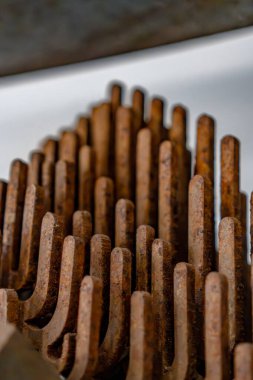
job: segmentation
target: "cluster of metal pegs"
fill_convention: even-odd
[[[111,86],[108,102],[99,103],[92,108],[90,115],[79,116],[73,128],[61,130],[58,137],[45,138],[38,150],[31,152],[28,164],[20,160],[11,162],[9,182],[0,181],[0,227],[1,233],[0,288],[0,335],[12,324],[31,342],[34,348],[58,372],[59,377],[74,380],[88,379],[167,380],[205,379],[210,380],[253,380],[252,301],[253,272],[247,256],[247,196],[240,188],[239,167],[240,143],[234,136],[224,136],[220,143],[220,215],[215,215],[215,122],[209,115],[201,115],[198,120],[195,150],[192,155],[187,145],[187,111],[181,104],[171,109],[171,125],[166,129],[164,118],[165,104],[161,98],[154,98],[146,105],[147,97],[141,89],[134,89],[130,106],[123,105],[123,87],[116,83]],[[9,340],[0,338],[0,368],[2,352]],[[253,211],[251,217],[251,253],[253,250]],[[215,223],[219,224],[217,237]],[[9,362],[13,354],[9,350]],[[43,372],[43,365],[38,371]]]

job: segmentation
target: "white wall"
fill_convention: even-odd
[[[253,148],[252,136],[253,120],[253,27],[238,31],[149,50],[142,52],[88,63],[73,65],[64,68],[47,70],[35,73],[0,79],[0,177],[7,178],[9,163],[15,157],[27,158],[27,153],[37,146],[38,141],[46,135],[56,133],[59,128],[72,124],[77,114],[88,110],[92,103],[105,95],[108,82],[114,79],[123,81],[128,87],[140,85],[147,89],[150,95],[160,94],[167,99],[170,105],[180,102],[190,109],[190,146],[194,147],[195,135],[195,122],[198,115],[206,111],[217,119],[217,154],[220,138],[225,134],[235,134],[241,141],[241,188],[249,193],[253,188],[253,172],[252,168]]]

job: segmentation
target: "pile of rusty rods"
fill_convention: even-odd
[[[74,128],[61,131],[58,138],[46,138],[41,145],[41,149],[31,152],[29,164],[17,159],[11,163],[9,182],[0,181],[1,278],[0,301],[0,324],[12,323],[28,338],[45,359],[57,368],[58,373],[69,380],[90,379],[125,379],[130,380],[173,379],[242,380],[253,379],[252,306],[253,271],[247,261],[247,196],[239,188],[239,142],[234,136],[225,136],[221,141],[220,223],[217,244],[215,240],[215,177],[215,121],[209,115],[202,115],[198,118],[194,174],[191,173],[192,154],[187,147],[187,111],[181,104],[173,108],[170,128],[164,127],[164,102],[160,97],[150,100],[149,115],[145,117],[145,94],[140,88],[133,90],[131,107],[122,105],[123,86],[114,82],[110,88],[110,99],[93,107],[90,116],[79,116]],[[253,254],[253,207],[251,213],[251,251]]]

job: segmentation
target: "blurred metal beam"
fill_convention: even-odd
[[[2,0],[0,6],[0,76],[40,69],[95,59],[157,46],[243,27],[253,25],[253,4],[251,0],[235,0],[231,1],[219,0],[193,1],[155,0],[109,0],[105,1],[99,0],[46,0],[42,2],[31,0]]]

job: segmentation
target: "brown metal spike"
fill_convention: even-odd
[[[8,283],[9,271],[12,269],[16,271],[18,267],[21,235],[22,220],[27,178],[27,165],[23,162],[19,160],[12,161],[10,172],[10,177],[7,190],[3,232],[3,242],[1,262],[1,281],[2,287],[8,287]]]
[[[204,313],[204,290],[205,278],[212,268],[212,259],[215,254],[213,247],[213,243],[212,206],[211,186],[207,178],[205,178],[199,175],[195,175],[190,181],[189,190],[189,212],[188,255],[189,263],[193,265],[195,269],[195,292],[196,314],[196,328],[197,326],[196,335],[199,339],[198,350],[198,355],[201,359],[203,355],[203,349],[204,329],[203,325]]]
[[[111,107],[109,103],[105,103],[93,109],[92,114],[92,144],[94,149],[95,155],[95,177],[97,178],[101,176],[109,176],[111,172],[110,161],[110,152],[112,148],[112,136],[113,128],[112,130],[111,111]]]
[[[65,130],[67,131],[62,131],[61,136],[59,143],[59,160],[66,161],[71,163],[76,164],[77,160],[78,144],[78,139],[77,135],[75,131],[69,130]]]
[[[152,143],[152,134],[149,128],[144,128],[139,131],[137,138],[136,163],[136,226],[145,225],[150,225],[155,227],[155,207],[153,203],[153,187],[152,174],[153,166]]]
[[[79,153],[79,168],[78,183],[79,181],[78,188],[78,206],[80,210],[85,210],[93,212],[94,204],[94,183],[95,179],[94,172],[95,165],[94,158],[94,150],[89,146],[85,145],[80,148]]]
[[[159,160],[159,195],[158,200],[159,214],[159,222],[158,220],[159,229],[158,236],[162,239],[170,242],[173,258],[175,261],[179,260],[177,255],[178,241],[178,216],[177,193],[177,160],[175,146],[169,141],[165,141],[160,145]]]
[[[136,235],[136,290],[145,291],[151,291],[151,266],[152,246],[155,236],[155,229],[147,225],[143,225],[138,227]]]
[[[228,217],[236,217],[240,221],[240,192],[239,185],[240,187],[239,168],[239,153],[240,145],[239,140],[232,136],[225,136],[221,142],[221,218]]]
[[[196,157],[195,168],[195,174],[200,175],[205,178],[209,181],[211,187],[209,196],[211,197],[209,207],[211,207],[212,219],[212,235],[213,243],[212,250],[213,248],[212,262],[211,264],[214,271],[217,267],[216,262],[216,258],[214,254],[215,246],[215,231],[214,196],[214,188],[215,184],[214,177],[215,167],[214,169],[215,161],[215,122],[213,118],[208,115],[203,114],[198,118],[197,125]]]
[[[76,326],[76,322],[78,306],[78,299],[79,289],[84,273],[85,258],[84,249],[84,244],[83,240],[72,236],[69,236],[64,239],[60,276],[58,298],[56,308],[52,317],[48,324],[42,329],[43,336],[42,343],[42,353],[44,357],[51,362],[56,364],[60,360],[62,348],[62,340],[65,334],[68,333],[74,332]]]
[[[0,180],[0,231],[3,232],[4,218],[5,208],[6,204],[7,186],[7,182],[3,181],[5,180]]]
[[[90,275],[100,279],[102,287],[102,293],[101,308],[102,314],[101,331],[100,336],[103,340],[108,326],[109,310],[109,301],[110,279],[110,266],[111,246],[111,242],[108,236],[100,234],[94,235],[91,240],[90,251],[91,255],[90,260]]]
[[[95,184],[95,234],[103,234],[109,236],[111,240],[113,240],[114,232],[114,186],[113,182],[110,178],[104,177],[100,177]]]
[[[50,320],[54,312],[57,301],[59,282],[61,259],[62,255],[63,235],[63,231],[64,227],[62,218],[53,214],[48,212],[44,217],[42,222],[41,231],[39,252],[37,278],[35,288],[30,298],[21,303],[22,313],[22,332],[32,340],[34,347],[39,350],[41,349],[42,339],[42,329]]]
[[[228,316],[228,289],[226,277],[218,272],[212,272],[206,277],[205,292],[205,344],[206,380],[228,380],[230,377],[230,371],[229,367],[230,359],[229,355]]]
[[[126,107],[121,106],[117,109],[115,127],[115,185],[116,199],[124,198],[129,199],[133,199],[133,191],[134,177],[133,173],[135,158],[133,127],[133,114],[131,109]]]
[[[1,288],[0,291],[0,326],[5,326],[8,322],[13,324],[14,325],[18,326],[19,322],[19,301],[18,296],[16,291],[12,289],[5,289]]]
[[[111,99],[112,113],[114,116],[115,117],[117,110],[121,105],[122,104],[122,100],[123,90],[122,85],[117,83],[113,83],[111,86],[110,90],[111,94]]]
[[[73,367],[67,379],[70,380],[78,380],[91,378],[94,372],[98,358],[99,346],[99,335],[101,316],[101,309],[102,289],[101,282],[98,278],[90,276],[86,276],[82,281],[80,289],[79,304],[77,323],[76,344],[74,363]]]
[[[198,120],[197,133],[196,156],[195,170],[195,174],[198,174],[204,177],[209,179],[212,185],[214,184],[214,167],[215,155],[214,151],[215,145],[215,124],[214,119],[207,115],[201,115]]]
[[[144,105],[145,97],[144,93],[140,88],[139,90],[138,88],[133,91],[132,98],[133,119],[133,127],[134,135],[136,136],[140,128],[141,129],[144,125]]]
[[[154,344],[156,348],[155,353],[155,361],[154,376],[160,376],[168,370],[173,358],[173,342],[174,338],[173,333],[173,264],[172,266],[173,255],[170,243],[160,239],[156,239],[153,243],[152,248],[152,292],[153,302],[154,318],[155,322],[154,327],[155,336],[154,340]]]
[[[42,185],[44,189],[45,201],[45,210],[48,211],[53,211],[54,209],[54,194],[55,174],[55,166],[54,162],[49,161],[45,160],[42,166]]]
[[[126,380],[153,380],[153,359],[155,350],[153,337],[154,333],[154,322],[152,306],[152,298],[149,293],[142,291],[136,291],[132,294],[131,301],[131,311],[130,334],[130,356],[128,370]]]
[[[242,230],[243,250],[243,252],[245,260],[245,265],[247,262],[248,257],[247,240],[247,235],[248,237],[247,230],[247,218],[248,212],[247,208],[248,204],[247,194],[243,192],[241,192],[240,195],[240,218]]]
[[[89,117],[84,116],[80,116],[76,122],[75,131],[78,137],[78,144],[79,148],[85,145],[87,145],[89,144],[90,136],[90,121]]]
[[[134,208],[134,203],[127,199],[121,199],[116,203],[115,212],[115,247],[128,248],[133,254],[134,250],[135,231]]]
[[[196,352],[195,329],[196,325],[195,314],[195,297],[194,268],[192,265],[182,262],[177,264],[174,270],[174,318],[175,340],[175,355],[172,367],[171,379],[176,380],[186,380],[196,378],[196,365],[197,359]]]
[[[44,192],[43,187],[32,185],[27,188],[24,207],[20,253],[19,262],[17,271],[11,271],[9,277],[9,286],[17,290],[32,289],[36,281],[40,234],[42,219],[45,214],[44,199]]]
[[[219,227],[219,272],[223,274],[227,277],[228,282],[229,318],[229,346],[231,353],[237,343],[242,342],[245,338],[245,297],[244,274],[244,259],[242,249],[242,232],[240,223],[236,218],[226,217],[221,220]]]
[[[62,216],[64,219],[66,233],[70,232],[72,228],[72,216],[74,211],[75,191],[75,167],[73,163],[64,161],[58,161],[56,165],[55,174],[55,189],[54,210],[56,214]]]
[[[58,142],[56,139],[52,138],[48,138],[43,142],[42,147],[42,149],[45,156],[45,160],[54,163],[58,160]]]
[[[90,244],[92,233],[92,219],[91,214],[87,211],[83,211],[77,210],[73,215],[73,236],[81,238],[84,242],[85,252],[85,274],[89,274],[90,268]]]
[[[32,185],[32,184],[40,186],[42,183],[42,165],[45,158],[45,154],[39,151],[32,151],[30,155],[30,160],[28,172],[28,177],[27,182],[28,186]]]
[[[176,152],[177,164],[177,190],[178,226],[178,236],[188,236],[188,187],[191,176],[191,153],[186,149],[187,129],[187,110],[182,106],[178,106],[173,107],[172,116],[172,124],[170,132],[170,139],[174,146]],[[187,261],[188,243],[188,239],[182,239],[178,238],[178,261]]]
[[[110,279],[110,300],[109,323],[105,338],[99,350],[99,356],[96,371],[97,375],[104,375],[118,364],[120,360],[126,353],[129,340],[130,307],[131,287],[131,252],[125,248],[114,248],[111,254]]]
[[[252,343],[240,343],[235,347],[234,358],[234,380],[253,380],[253,347]]]

